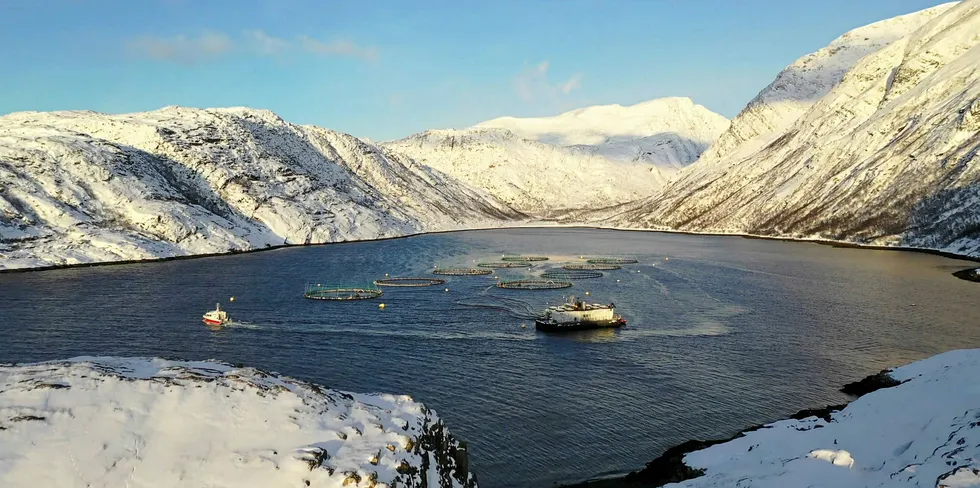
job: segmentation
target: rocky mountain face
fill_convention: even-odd
[[[920,27],[855,62],[832,88],[783,129],[755,136],[729,151],[719,148],[720,159],[706,158],[690,166],[654,196],[633,205],[614,218],[617,225],[641,227],[831,239],[878,245],[898,245],[939,249],[958,253],[980,255],[980,119],[980,0],[970,0],[954,5],[945,5],[917,14],[928,18]],[[734,119],[732,131],[747,123],[748,116]],[[903,25],[915,27],[914,15],[904,17]],[[767,125],[777,128],[784,119],[777,118]]]
[[[153,112],[119,115],[84,112],[15,113],[0,118],[0,268],[30,267],[246,250],[276,245],[314,243],[375,238],[510,222],[523,216],[486,193],[392,151],[335,131],[287,123],[271,112],[247,109],[194,109],[171,107]]]
[[[700,155],[728,125],[728,120],[685,98],[664,98],[626,107],[615,105],[589,107],[546,118],[498,118],[463,130],[431,130],[382,145],[484,190],[521,211],[542,215],[562,209],[591,209],[635,200],[649,195],[667,181],[673,173],[696,160]]]

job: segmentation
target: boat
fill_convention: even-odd
[[[215,310],[206,312],[202,317],[205,324],[213,326],[218,326],[225,325],[231,322],[231,321],[226,312],[220,309],[220,304],[216,304]]]
[[[564,304],[547,308],[542,317],[535,320],[535,329],[546,332],[558,332],[607,328],[617,328],[626,325],[626,320],[622,317],[615,314],[615,306],[611,303],[607,305],[587,303],[574,297],[569,297],[569,301]]]

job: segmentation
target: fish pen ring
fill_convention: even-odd
[[[457,268],[437,268],[432,271],[432,273],[437,275],[458,276],[479,276],[492,274],[494,272],[489,269]]]
[[[603,276],[602,272],[594,270],[550,270],[552,271],[547,271],[541,274],[541,278],[566,280],[581,279],[598,278]]]
[[[553,280],[528,280],[524,280],[502,281],[497,283],[496,287],[508,289],[537,290],[544,290],[568,288],[572,286],[572,283],[567,281]]]
[[[501,258],[501,261],[508,262],[527,262],[546,261],[550,259],[545,256],[505,256]]]
[[[311,299],[341,301],[361,300],[377,298],[383,295],[383,290],[376,288],[348,287],[340,287],[317,285],[307,285],[304,291],[304,297]]]
[[[391,277],[389,278],[379,279],[374,281],[373,284],[379,286],[402,287],[424,287],[443,284],[447,281],[442,279],[413,277]]]
[[[587,263],[594,264],[631,264],[638,263],[638,259],[628,258],[592,258],[586,260]]]
[[[533,266],[525,261],[503,261],[501,262],[486,262],[477,264],[478,267],[489,268],[525,268]]]
[[[572,270],[574,271],[581,270],[604,271],[617,270],[621,269],[621,266],[616,264],[599,264],[591,263],[589,264],[565,264],[562,268],[566,270]]]

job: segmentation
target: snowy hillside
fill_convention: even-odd
[[[695,161],[730,123],[726,118],[694,103],[690,98],[673,97],[656,99],[625,107],[618,104],[586,107],[552,117],[532,118],[503,117],[477,124],[474,128],[493,128],[506,129],[523,138],[560,146],[576,146],[591,150],[610,159],[623,160],[638,158],[663,168],[679,169]]]
[[[729,156],[748,153],[770,142],[828,93],[861,58],[905,36],[953,6],[955,2],[880,21],[849,31],[833,41],[827,46],[797,60],[777,75],[775,80],[758,94],[732,121],[730,126],[702,156],[703,161],[710,163]]]
[[[522,211],[539,214],[562,209],[597,208],[647,197],[667,181],[674,172],[694,161],[728,125],[727,120],[686,98],[668,98],[655,100],[627,107],[617,105],[590,107],[547,118],[522,119],[509,117],[492,120],[464,130],[431,130],[383,145],[481,189]]]
[[[224,363],[102,357],[15,366],[0,366],[0,486],[7,488],[60,487],[249,487],[387,487],[476,488],[476,479],[467,472],[467,454],[432,410],[406,396],[349,394],[248,368],[236,368]]]
[[[615,219],[618,225],[843,240],[869,244],[936,248],[958,253],[980,255],[980,97],[980,0],[969,0],[945,9],[908,35],[861,59],[844,75],[840,82],[779,134],[757,136],[769,142],[747,141],[757,149],[715,162],[702,160],[682,171],[682,175],[654,197],[641,202]]]
[[[487,195],[410,159],[347,135],[315,127],[290,125],[271,112],[247,109],[205,110],[171,107],[152,112],[118,115],[83,112],[20,113],[0,117],[0,268],[10,268],[149,258],[251,249],[287,243],[300,244],[384,237],[444,229],[464,228],[520,218],[519,214]]]
[[[896,369],[889,374],[904,384],[872,392],[854,401],[828,421],[814,417],[776,422],[725,443],[687,454],[682,460],[687,466],[705,471],[702,476],[684,482],[665,486],[696,488],[751,486],[756,488],[810,486],[847,488],[870,487],[975,487],[980,483],[980,391],[975,380],[980,370],[980,350],[960,350],[946,353]]]

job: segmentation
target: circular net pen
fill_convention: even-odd
[[[553,280],[515,280],[511,281],[504,281],[497,283],[496,287],[508,289],[533,290],[546,290],[568,288],[572,286],[572,283],[567,281]]]
[[[501,258],[501,261],[508,262],[533,262],[546,261],[550,259],[545,256],[506,256]]]
[[[430,278],[408,277],[393,277],[391,278],[387,278],[375,280],[373,284],[378,286],[399,287],[425,287],[444,284],[447,280]]]
[[[594,258],[590,259],[587,259],[586,262],[592,264],[631,264],[638,263],[638,259],[628,258]]]
[[[548,279],[569,280],[598,278],[603,276],[602,272],[594,270],[554,270],[550,271],[547,271],[541,274],[541,277]]]
[[[598,264],[593,263],[589,264],[568,264],[561,267],[566,270],[577,271],[581,270],[598,271],[606,271],[617,270],[621,269],[621,266],[616,264]]]
[[[432,271],[433,274],[451,276],[476,276],[489,275],[494,272],[490,269],[457,268],[437,268]]]
[[[505,261],[500,262],[492,262],[478,263],[477,267],[498,269],[507,268],[526,268],[532,265],[527,262]]]
[[[367,288],[343,286],[326,286],[318,284],[314,285],[307,285],[304,291],[304,297],[310,299],[340,301],[347,301],[373,299],[383,295],[383,290],[376,288]]]

